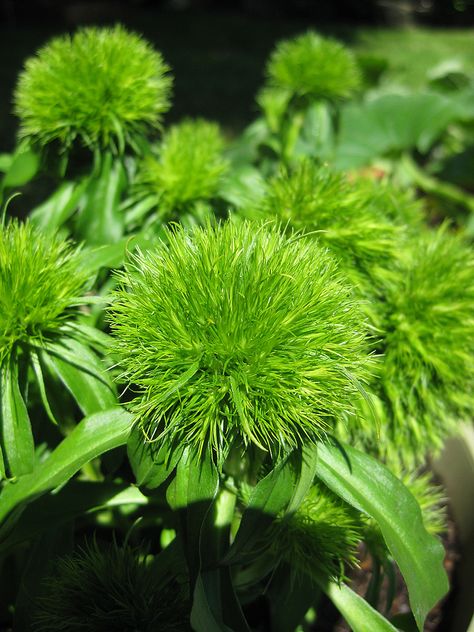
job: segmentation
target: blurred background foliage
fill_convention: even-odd
[[[447,59],[465,72],[474,70],[474,38],[468,25],[474,25],[474,0],[276,0],[0,0],[0,90],[0,151],[10,151],[14,144],[17,124],[11,111],[11,97],[18,72],[24,61],[52,36],[85,24],[121,23],[142,34],[158,48],[172,67],[175,78],[173,106],[166,120],[167,125],[186,116],[210,118],[220,122],[227,136],[235,137],[257,114],[255,96],[262,83],[265,62],[276,41],[312,28],[325,35],[332,35],[349,45],[359,55],[380,61],[383,66],[383,82],[413,88],[426,84],[429,72]]]

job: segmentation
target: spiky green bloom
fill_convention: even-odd
[[[182,632],[191,630],[189,623],[189,607],[182,589],[175,579],[159,580],[155,575],[153,569],[147,558],[132,548],[113,545],[101,548],[95,543],[58,560],[51,575],[44,580],[42,596],[38,599],[33,628],[36,632],[53,632],[66,630],[70,632],[109,632],[116,629],[122,632],[157,632]]]
[[[110,28],[85,28],[72,35],[58,37],[41,48],[36,55],[28,60],[18,82],[15,94],[15,112],[20,118],[20,137],[26,137],[43,146],[56,140],[67,150],[77,138],[83,145],[92,148],[123,148],[126,143],[133,144],[135,138],[157,128],[163,113],[168,110],[171,81],[167,66],[161,55],[139,36],[128,32],[121,26]]]
[[[387,216],[394,213],[393,202],[389,202],[389,194],[385,200],[380,193],[375,193],[375,186],[365,181],[352,182],[344,174],[308,161],[302,161],[292,170],[282,169],[267,185],[265,193],[258,203],[256,209],[250,209],[247,214],[262,218],[275,218],[289,231],[296,230],[313,234],[336,256],[344,270],[355,283],[361,283],[360,274],[370,279],[370,285],[381,269],[386,270],[389,263],[395,256],[403,230],[400,222],[396,223]]]
[[[56,339],[67,322],[77,316],[79,298],[84,294],[87,278],[79,265],[79,251],[73,247],[71,243],[54,236],[50,237],[43,234],[28,223],[21,224],[13,221],[0,230],[0,365],[19,348],[42,347],[46,341]]]
[[[211,199],[215,196],[222,176],[227,170],[228,164],[223,156],[224,140],[217,124],[199,119],[197,120],[187,120],[170,128],[164,136],[156,157],[150,155],[145,158],[139,170],[137,184],[144,193],[156,196],[160,216],[167,219],[178,217],[194,203]]]
[[[449,233],[446,225],[435,231],[426,229],[404,244],[390,276],[386,276],[378,288],[379,296],[374,311],[377,315],[378,338],[373,346],[380,358],[377,370],[377,377],[370,386],[373,391],[372,406],[376,411],[377,425],[370,422],[370,412],[360,400],[359,405],[363,407],[360,430],[354,433],[350,427],[338,427],[338,436],[357,444],[385,461],[399,474],[424,464],[428,454],[439,451],[446,436],[454,431],[459,418],[470,418],[474,410],[474,399],[472,395],[474,383],[474,259],[471,248],[460,237]]]
[[[314,32],[310,31],[295,38],[280,42],[270,57],[266,70],[269,86],[277,88],[287,90],[294,96],[315,99],[337,100],[346,98],[359,88],[361,81],[359,69],[355,58],[347,48],[335,40],[322,37]]]
[[[359,514],[322,484],[318,483],[311,488],[297,511],[290,516],[285,516],[274,525],[269,540],[272,552],[277,558],[288,562],[295,571],[310,576],[323,577],[335,581],[341,581],[344,577],[346,565],[357,563],[356,556],[357,546],[362,538],[362,524]]]
[[[180,445],[190,445],[201,451],[209,445],[221,458],[233,443],[254,444],[274,453],[294,447],[305,438],[315,439],[330,428],[335,418],[350,415],[360,387],[367,379],[368,365],[365,344],[365,322],[351,291],[341,281],[334,261],[318,243],[298,235],[287,241],[276,224],[226,223],[214,227],[209,225],[190,234],[180,229],[168,234],[169,245],[156,251],[135,256],[120,277],[121,286],[115,295],[111,315],[125,380],[138,387],[139,393],[130,406],[150,438],[166,436]]]
[[[422,512],[424,524],[428,532],[434,535],[439,535],[446,530],[446,499],[443,490],[440,486],[434,484],[430,473],[417,474],[411,473],[406,473],[401,477],[402,481],[415,498]]]
[[[5,227],[0,227],[0,399],[3,431],[0,435],[0,477],[15,477],[32,471],[35,461],[34,439],[28,414],[28,406],[37,399],[41,401],[48,416],[54,423],[58,423],[49,398],[49,384],[60,381],[85,415],[117,405],[114,383],[99,360],[108,343],[108,336],[89,327],[79,319],[80,307],[92,299],[84,297],[88,278],[79,252],[71,243],[54,236],[43,234],[29,223],[21,224],[13,221]],[[56,409],[61,405],[61,422],[69,410],[60,388],[55,395]],[[36,389],[27,388],[34,383]]]

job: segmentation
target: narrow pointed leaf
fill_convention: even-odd
[[[333,582],[329,583],[321,582],[321,587],[331,600],[354,632],[397,632],[396,628],[366,601],[344,584],[339,585]]]
[[[10,513],[48,491],[64,484],[86,464],[91,460],[110,450],[125,444],[128,438],[132,421],[131,415],[118,406],[106,411],[85,418],[76,426],[69,436],[62,441],[46,460],[36,466],[35,471],[22,477],[15,483],[8,483],[0,494],[0,523],[6,519]]]
[[[444,550],[440,541],[426,531],[419,505],[405,486],[380,463],[371,457],[349,446],[341,447],[321,442],[318,446],[317,475],[330,489],[354,507],[370,516],[377,522],[387,545],[407,584],[411,606],[420,631],[428,613],[446,593],[448,589],[448,582],[443,566]]]
[[[0,384],[1,407],[0,414],[0,436],[3,465],[8,476],[13,477],[25,475],[33,470],[35,457],[35,447],[29,415],[18,384],[18,368],[15,361],[5,361],[1,367]]]

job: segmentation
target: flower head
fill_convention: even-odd
[[[78,311],[78,300],[84,292],[87,279],[79,265],[79,253],[70,243],[59,238],[46,236],[28,223],[20,224],[13,221],[0,230],[0,363],[12,353],[17,346],[42,346],[43,342],[53,339],[59,334],[61,329]]]
[[[388,432],[393,445],[403,449],[403,456],[408,461],[423,462],[427,451],[440,448],[444,437],[452,428],[453,420],[464,416],[470,417],[474,410],[474,258],[471,250],[460,237],[449,234],[445,226],[435,231],[426,231],[417,237],[406,251],[395,276],[384,290],[383,336],[380,345],[384,357],[381,372],[381,396],[388,404]]]
[[[377,272],[395,257],[402,230],[400,219],[396,222],[390,217],[402,212],[396,206],[405,206],[397,199],[392,199],[387,188],[385,196],[366,180],[352,182],[343,174],[324,166],[319,166],[309,161],[302,161],[292,170],[284,169],[267,183],[265,192],[254,209],[249,209],[247,214],[262,218],[275,218],[289,231],[297,230],[314,235],[334,254],[353,281],[359,282],[361,273],[372,281]]]
[[[270,57],[267,67],[267,73],[269,85],[276,88],[288,90],[293,96],[306,97],[317,99],[337,100],[349,97],[360,85],[360,73],[355,58],[349,50],[338,42],[332,39],[322,37],[310,31],[295,38],[280,42]]]
[[[333,581],[341,581],[344,577],[346,564],[355,564],[357,547],[362,538],[362,522],[359,514],[322,484],[318,483],[312,486],[299,508],[294,514],[279,519],[272,527],[270,539],[272,552],[280,559],[286,560],[296,571],[308,576],[321,575]]]
[[[129,547],[108,546],[101,548],[94,542],[68,556],[58,559],[52,573],[43,581],[43,592],[38,600],[33,629],[37,632],[53,632],[64,630],[71,632],[107,632],[114,629],[123,632],[154,632],[158,630],[165,632],[183,632],[191,630],[189,623],[189,607],[183,595],[183,591],[176,580],[160,581],[155,577],[152,566],[144,555]]]
[[[224,141],[218,126],[214,123],[199,119],[197,120],[187,120],[170,128],[164,136],[159,148],[158,157],[148,156],[144,159],[137,178],[139,187],[148,194],[156,195],[161,216],[170,217],[177,216],[194,203],[211,199],[216,194],[219,183],[228,166],[223,156]]]
[[[368,377],[364,320],[350,290],[340,280],[335,262],[319,244],[298,236],[286,240],[277,226],[227,222],[214,227],[209,225],[190,234],[181,229],[169,234],[169,245],[156,251],[137,255],[121,276],[122,287],[116,293],[111,316],[125,379],[138,387],[138,395],[131,406],[148,435],[155,438],[164,435],[202,451],[208,444],[221,458],[232,443],[254,444],[274,453],[296,446],[305,438],[315,439],[329,429],[335,418],[350,414],[361,384]]]
[[[54,39],[38,51],[37,55],[29,59],[19,79],[15,95],[15,110],[21,120],[20,135],[43,145],[57,140],[63,148],[69,148],[76,139],[89,148],[122,148],[127,143],[133,143],[135,137],[159,126],[161,116],[169,107],[169,95],[171,84],[168,68],[161,55],[139,36],[117,26],[113,28],[84,28],[72,36],[66,35]]]

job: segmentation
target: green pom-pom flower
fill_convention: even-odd
[[[302,161],[292,170],[283,169],[268,182],[264,193],[255,208],[243,212],[250,216],[264,218],[275,218],[289,231],[296,230],[313,234],[336,256],[344,270],[356,284],[360,284],[365,278],[365,285],[373,285],[373,279],[394,259],[402,233],[401,223],[393,221],[387,215],[397,212],[389,207],[389,201],[375,194],[375,186],[365,181],[352,182],[343,174],[324,166],[319,166],[310,161]]]
[[[175,579],[160,580],[154,575],[153,567],[147,557],[132,548],[113,545],[101,548],[95,542],[68,556],[58,560],[51,575],[44,580],[42,596],[37,600],[33,629],[37,632],[53,632],[66,630],[70,632],[109,632],[116,629],[122,632],[157,632],[179,632],[192,631],[189,622],[189,607],[182,588]]]
[[[274,88],[286,90],[294,96],[315,99],[339,100],[350,96],[361,85],[360,73],[355,58],[349,50],[338,42],[332,39],[322,37],[311,31],[292,39],[283,41],[279,43],[271,56],[266,69],[269,85]]]
[[[78,313],[78,301],[84,292],[87,279],[79,265],[79,253],[70,243],[59,238],[45,236],[28,223],[22,224],[13,221],[0,231],[0,363],[4,362],[20,347],[41,347],[46,341],[54,339],[59,335],[67,322]]]
[[[356,554],[358,545],[362,538],[362,524],[359,514],[322,484],[317,484],[312,487],[296,512],[277,521],[273,527],[269,538],[272,553],[279,559],[288,562],[295,571],[310,576],[323,577],[333,581],[344,580],[345,568],[348,564],[357,564]]]
[[[125,379],[138,387],[139,393],[131,406],[147,435],[155,439],[166,436],[180,445],[190,445],[201,452],[209,445],[221,458],[233,443],[254,444],[273,453],[293,448],[306,438],[315,439],[331,427],[334,419],[350,415],[360,387],[366,380],[368,371],[365,344],[365,324],[352,293],[340,280],[334,260],[314,241],[297,236],[287,240],[277,226],[227,222],[222,225],[195,230],[191,235],[182,229],[168,235],[169,245],[157,251],[136,256],[121,277],[121,287],[114,297],[112,320]]]
[[[185,212],[191,210],[196,203],[208,201],[216,195],[221,179],[229,165],[223,156],[224,140],[217,124],[199,119],[197,120],[187,120],[170,128],[164,136],[156,157],[150,155],[142,162],[137,178],[137,184],[144,194],[156,196],[159,217],[168,219],[177,218]]]
[[[88,327],[80,318],[80,306],[92,300],[83,296],[86,289],[87,276],[82,265],[81,253],[69,243],[56,236],[45,235],[28,223],[22,224],[13,221],[0,229],[0,391],[2,426],[3,431],[0,435],[0,476],[15,476],[32,471],[34,463],[34,444],[27,407],[33,394],[27,387],[29,379],[34,377],[37,392],[50,419],[57,424],[47,393],[49,383],[61,381],[86,415],[117,404],[115,390],[110,377],[101,368],[97,352],[102,353],[107,345],[108,336]],[[66,410],[62,409],[62,416],[66,417]]]
[[[19,79],[15,95],[15,110],[21,121],[20,134],[43,146],[57,140],[62,148],[69,148],[77,138],[86,147],[122,149],[126,143],[133,144],[136,137],[158,127],[163,113],[168,110],[171,79],[162,56],[140,37],[118,26],[112,28],[86,28],[71,36],[67,35],[56,38],[39,50],[36,56],[29,59]]]
[[[449,234],[445,226],[436,231],[426,231],[417,237],[406,251],[395,276],[385,289],[382,306],[384,312],[382,340],[379,344],[383,357],[381,373],[381,397],[389,406],[389,419],[388,434],[392,443],[402,451],[402,458],[410,463],[412,459],[422,463],[427,451],[441,448],[442,440],[452,428],[456,418],[472,416],[474,409],[474,258],[471,250],[460,237]]]

